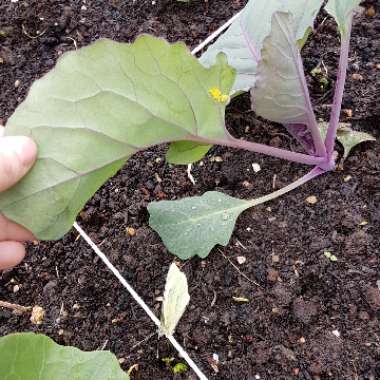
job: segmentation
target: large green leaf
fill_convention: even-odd
[[[116,358],[112,353],[104,351],[84,352],[76,348],[60,346],[47,336],[30,333],[11,334],[0,339],[0,375],[1,380],[129,380],[128,375],[122,371]]]
[[[342,35],[346,35],[350,24],[352,19],[352,15],[354,11],[359,5],[361,2],[361,0],[329,0],[325,8],[334,18],[338,25],[338,29]]]
[[[0,195],[0,211],[9,218],[27,227],[40,239],[47,240],[59,238],[70,229],[78,213],[85,203],[104,182],[118,171],[126,160],[137,151],[158,143],[178,140],[221,141],[228,138],[224,120],[225,103],[216,101],[209,93],[211,88],[218,88],[223,93],[229,93],[234,79],[234,70],[227,65],[225,56],[219,55],[215,66],[206,70],[182,43],[170,44],[160,39],[143,34],[132,44],[124,44],[106,40],[102,40],[75,52],[66,53],[51,72],[33,85],[27,98],[17,109],[7,123],[6,135],[28,135],[35,140],[39,149],[38,159],[32,171],[15,187]]]
[[[260,54],[264,40],[270,34],[272,15],[277,11],[290,12],[293,16],[292,24],[296,39],[299,41],[299,46],[303,45],[313,26],[314,20],[323,3],[323,0],[250,0],[244,9],[240,17],[234,21],[228,30],[212,45],[207,50],[200,59],[202,63],[208,66],[214,63],[218,53],[222,52],[227,55],[229,64],[237,70],[237,77],[231,92],[232,94],[242,91],[247,91],[253,87],[256,81],[257,69],[257,64],[260,58]]]

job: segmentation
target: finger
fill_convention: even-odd
[[[6,218],[0,213],[0,241],[5,241],[9,240],[16,241],[20,242],[30,240],[36,240],[32,233],[20,225],[10,221]]]
[[[34,142],[27,137],[21,136],[13,136],[9,137],[4,137],[0,138],[0,192],[5,190],[11,187],[23,177],[32,166],[36,158],[37,152],[37,148]]]
[[[22,243],[14,242],[0,242],[0,270],[9,269],[19,264],[24,258],[26,253],[25,248]]]

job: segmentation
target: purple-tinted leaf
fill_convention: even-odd
[[[313,145],[316,155],[325,156],[325,148],[316,121],[312,107],[303,68],[302,61],[297,43],[297,39],[293,23],[293,17],[290,13],[276,12],[272,18],[272,29],[270,35],[265,38],[262,52],[262,56],[257,69],[257,79],[254,87],[251,92],[253,108],[257,114],[267,119],[286,125],[304,125],[307,130],[312,137]],[[300,132],[301,127],[291,127],[290,131],[296,134]],[[307,141],[299,140],[304,146]],[[304,136],[308,135],[303,132]]]
[[[277,11],[290,12],[293,16],[293,27],[299,47],[303,46],[313,26],[314,20],[324,0],[250,0],[242,12],[240,17],[234,21],[227,31],[222,35],[218,39],[214,44],[210,46],[200,59],[201,63],[207,66],[211,65],[215,62],[215,58],[220,51],[227,55],[229,64],[237,70],[237,77],[230,94],[235,94],[243,91],[247,91],[253,87],[256,79],[256,73],[257,63],[260,59],[264,40],[271,31],[271,23],[272,15]]]
[[[286,124],[285,126],[289,133],[296,139],[300,142],[305,151],[309,154],[314,155],[316,154],[313,139],[311,134],[306,125],[302,124]]]

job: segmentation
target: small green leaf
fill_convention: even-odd
[[[346,159],[354,147],[364,142],[373,141],[377,141],[374,137],[367,133],[352,130],[349,126],[341,126],[338,131],[337,136],[338,141],[343,145],[344,149],[344,159]]]
[[[324,256],[332,262],[337,262],[338,260],[338,258],[329,251],[324,251]]]
[[[166,365],[170,365],[175,360],[174,357],[166,357],[161,359],[163,363],[164,362]]]
[[[215,245],[219,244],[224,246],[228,244],[234,228],[236,220],[242,211],[252,206],[252,203],[231,197],[222,193],[212,191],[207,192],[203,195],[176,201],[168,201],[154,202],[148,205],[148,210],[150,214],[149,225],[159,234],[169,251],[183,260],[194,256],[198,256],[202,258],[206,257]]]
[[[346,35],[349,26],[351,22],[354,10],[359,6],[361,0],[329,0],[325,8],[328,13],[333,16],[338,25],[338,29],[342,35]]]
[[[166,154],[166,159],[169,163],[176,164],[180,164],[184,165],[193,163],[202,159],[207,153],[211,149],[212,145],[204,144],[199,143],[190,141],[177,141],[179,142],[174,142],[170,145],[169,149]]]
[[[112,353],[104,351],[84,352],[76,348],[60,346],[47,336],[30,333],[13,334],[0,338],[0,371],[2,380],[98,380],[128,380],[129,376],[122,371],[116,358]]]
[[[377,141],[374,137],[367,133],[358,131],[354,131],[349,123],[340,123],[337,132],[337,139],[342,145],[344,149],[343,162],[347,158],[354,147],[364,142],[373,141]],[[319,123],[319,125],[322,137],[325,138],[327,133],[328,123]]]
[[[174,374],[179,374],[186,373],[189,369],[187,365],[183,363],[177,363],[172,369]]]

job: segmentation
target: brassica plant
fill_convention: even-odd
[[[217,192],[208,192],[202,196],[174,202],[165,201],[149,205],[150,225],[159,233],[169,250],[181,258],[205,257],[216,244],[228,244],[237,216],[248,208],[277,197],[334,168],[335,162],[334,144],[337,133],[347,66],[352,17],[359,0],[330,0],[326,9],[337,21],[341,37],[342,48],[331,119],[324,140],[313,111],[305,79],[300,51],[309,33],[323,0],[251,0],[240,17],[198,62],[183,43],[170,44],[164,40],[146,35],[139,36],[132,45],[102,40],[80,50],[64,54],[52,71],[34,83],[26,99],[7,122],[6,135],[28,135],[38,143],[39,157],[32,171],[15,187],[0,195],[0,210],[7,217],[25,226],[41,240],[58,239],[70,229],[77,215],[87,201],[102,184],[119,170],[132,154],[156,144],[175,142],[167,156],[174,162],[190,162],[202,157],[212,144],[253,151],[312,166],[311,172],[287,187],[267,196],[248,201],[236,199]],[[305,152],[300,153],[234,138],[227,130],[225,124],[225,110],[231,96],[250,90],[253,108],[258,115],[283,124],[303,145]]]

